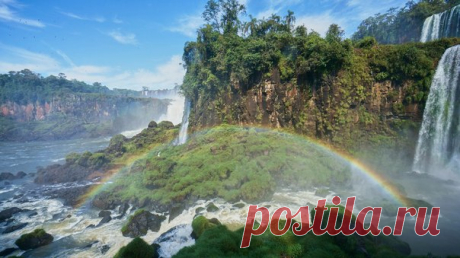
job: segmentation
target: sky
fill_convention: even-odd
[[[207,0],[192,1],[188,0],[155,1],[139,0],[135,1],[103,0],[56,1],[48,0],[0,0],[0,73],[29,69],[44,76],[64,73],[68,79],[74,79],[90,83],[99,82],[111,88],[121,88],[139,90],[144,86],[154,89],[167,89],[181,83],[185,73],[181,58],[185,42],[196,40],[196,31],[204,23],[201,15]],[[337,23],[345,30],[347,36],[351,36],[362,20],[376,13],[383,12],[392,7],[402,7],[407,0],[252,0],[238,0],[247,7],[247,13],[258,18],[267,18],[274,13],[283,16],[290,10],[294,11],[297,20],[296,25],[304,24],[309,30],[314,30],[324,35],[330,24]]]

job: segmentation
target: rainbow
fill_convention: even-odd
[[[253,126],[249,127],[245,126],[240,128],[249,129],[251,128],[264,130],[282,134],[286,136],[299,138],[299,140],[303,140],[328,153],[335,155],[340,159],[350,164],[357,171],[382,191],[385,195],[390,197],[395,203],[403,207],[410,207],[408,199],[389,181],[379,173],[371,169],[367,166],[350,155],[331,146],[326,143],[319,141],[303,135],[294,134],[291,132],[277,129],[261,127],[255,127]],[[104,189],[110,181],[116,180],[119,175],[124,174],[122,172],[128,169],[137,161],[157,154],[158,150],[157,148],[153,148],[152,150],[139,154],[128,157],[122,164],[106,172],[103,178],[99,183],[92,186],[87,193],[81,196],[77,205],[75,205],[76,208],[80,207]],[[194,133],[196,134],[203,133],[211,128],[205,128],[200,131]]]

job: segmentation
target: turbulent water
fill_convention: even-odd
[[[442,13],[435,14],[425,19],[423,27],[420,42],[426,42],[447,37],[456,37],[460,36],[460,5],[453,8]]]
[[[431,87],[425,110],[414,161],[413,170],[422,173],[430,173],[449,178],[453,176],[458,176],[459,161],[460,155],[460,87],[459,82],[460,72],[460,46],[456,46],[446,50],[437,68]]]

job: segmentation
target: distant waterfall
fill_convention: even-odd
[[[451,172],[458,173],[459,169],[460,145],[460,75],[460,45],[447,49],[442,58],[437,68],[431,87],[425,110],[414,161],[413,170],[422,173],[439,173],[446,170]]]
[[[420,41],[425,42],[447,37],[460,37],[460,5],[458,5],[449,10],[442,13],[435,14],[425,19],[425,20]]]
[[[189,123],[190,107],[190,101],[186,99],[185,102],[184,106],[182,122],[179,134],[179,136],[176,141],[176,144],[174,145],[181,145],[186,143],[187,139],[188,127]]]
[[[174,89],[157,91],[154,91],[150,96],[154,98],[164,99],[168,99],[171,101],[168,107],[166,114],[163,114],[159,119],[159,121],[169,121],[176,125],[182,122],[184,110],[185,96],[181,95],[178,88]]]

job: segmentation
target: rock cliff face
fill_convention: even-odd
[[[242,89],[237,82],[231,84],[225,94],[221,94],[213,100],[205,99],[200,96],[192,100],[192,110],[190,118],[190,126],[192,131],[223,123],[243,125],[266,126],[273,128],[291,128],[300,133],[337,143],[347,140],[359,138],[368,132],[379,133],[393,133],[395,124],[410,122],[420,123],[423,113],[423,106],[416,104],[405,104],[404,97],[412,82],[398,84],[387,81],[382,82],[368,81],[357,81],[352,87],[341,85],[342,75],[330,76],[321,85],[309,87],[280,82],[277,70],[272,73],[271,79],[263,81],[248,90]]]
[[[137,98],[96,94],[69,94],[53,98],[49,101],[21,104],[11,101],[6,101],[0,104],[0,122],[2,126],[0,130],[0,140],[38,140],[61,139],[72,137],[92,137],[112,134],[147,126],[149,121],[157,119],[167,111],[168,101],[148,98]]]

